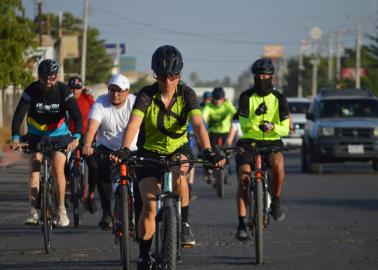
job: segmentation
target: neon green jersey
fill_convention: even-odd
[[[197,97],[194,91],[183,83],[181,81],[175,92],[172,108],[168,111],[165,107],[162,101],[160,91],[157,83],[150,86],[145,87],[138,93],[136,101],[133,108],[132,114],[138,115],[143,117],[143,125],[141,129],[139,138],[143,143],[143,148],[165,155],[171,154],[181,146],[188,143],[187,128],[189,117],[192,115],[201,115],[198,102]],[[140,146],[139,140],[137,145]]]
[[[222,105],[218,107],[212,102],[211,102],[204,107],[202,112],[204,121],[206,122],[208,131],[211,133],[220,133],[224,134],[229,132],[231,127],[232,119],[236,112],[235,108],[231,102],[226,99],[222,104]]]
[[[287,136],[289,133],[289,108],[285,96],[279,92],[274,90],[273,92],[264,97],[262,97],[256,94],[253,89],[249,89],[241,94],[239,100],[239,120],[243,134],[241,138],[243,139],[266,140],[280,140],[282,136]],[[264,132],[260,130],[259,125],[264,121],[272,122],[274,125],[274,129],[269,132]],[[259,105],[264,102],[267,108],[267,112],[258,116],[255,112]]]

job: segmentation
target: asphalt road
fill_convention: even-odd
[[[323,269],[378,269],[378,174],[373,172],[369,164],[350,163],[326,166],[323,175],[300,174],[298,153],[287,153],[286,158],[287,175],[283,195],[283,202],[287,211],[287,217],[284,222],[278,223],[272,220],[264,235],[264,265],[254,265],[254,251],[252,241],[240,242],[235,239],[237,220],[235,201],[236,180],[233,174],[224,199],[218,199],[213,189],[202,181],[202,174],[198,171],[194,192],[198,198],[191,203],[190,218],[197,244],[195,248],[184,250],[184,261],[177,269]],[[27,202],[26,165],[18,165],[0,170],[0,269],[120,269],[118,249],[114,244],[114,238],[110,231],[102,231],[96,226],[101,216],[99,212],[93,215],[85,211],[83,224],[77,228],[71,226],[54,230],[54,251],[49,255],[44,254],[43,241],[40,227],[28,227],[23,225],[27,210]],[[138,246],[133,242],[132,255],[135,269]]]

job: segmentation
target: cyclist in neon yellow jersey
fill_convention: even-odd
[[[191,123],[194,133],[198,138],[204,150],[204,158],[219,166],[223,166],[225,161],[221,155],[212,150],[207,132],[204,126],[195,91],[180,81],[183,64],[182,56],[178,49],[170,45],[165,45],[158,48],[153,54],[151,66],[157,82],[140,90],[138,95],[124,136],[123,147],[115,153],[113,158],[116,162],[118,158],[126,159],[130,152],[129,148],[133,138],[141,126],[138,151],[141,156],[159,159],[161,155],[174,159],[178,154],[182,160],[190,159],[191,153],[187,133],[188,119]],[[143,206],[139,224],[140,252],[137,269],[150,269],[151,265],[150,250],[155,229],[156,207],[156,195],[160,193],[160,169],[152,167],[138,169],[137,174]],[[180,194],[182,201],[181,215],[182,219],[182,243],[186,245],[194,245],[195,243],[188,221],[189,205],[189,196],[187,178],[189,164],[183,164],[173,172],[174,192]]]
[[[220,87],[215,87],[212,93],[212,102],[208,103],[203,109],[203,118],[207,126],[209,134],[212,147],[214,147],[217,145],[222,145],[226,142],[227,136],[230,130],[233,116],[236,112],[236,110],[232,103],[225,98],[225,94],[224,89]]]
[[[239,120],[243,134],[241,138],[238,142],[238,145],[249,144],[254,143],[260,146],[282,146],[281,136],[288,136],[289,130],[289,110],[286,98],[283,94],[275,90],[272,83],[272,79],[274,72],[274,67],[271,60],[262,58],[254,62],[251,69],[255,82],[254,86],[241,94],[239,100]],[[247,189],[251,170],[250,163],[254,154],[248,151],[238,154],[236,158],[237,162],[239,181],[237,195],[237,204],[239,220],[239,224],[237,232],[237,238],[243,241],[247,239],[246,223]],[[285,219],[285,214],[281,206],[280,196],[285,177],[284,164],[284,157],[282,152],[273,152],[262,157],[272,169],[273,191],[273,197],[271,205],[271,214],[276,221],[281,221]]]

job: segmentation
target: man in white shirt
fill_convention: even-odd
[[[132,94],[129,94],[130,84],[128,79],[120,73],[112,77],[108,85],[108,93],[99,97],[93,105],[90,112],[87,132],[85,138],[83,149],[84,155],[92,155],[94,151],[92,147],[92,143],[96,134],[96,147],[99,151],[112,153],[122,147],[123,134],[127,126],[136,97]],[[98,175],[98,189],[101,201],[103,211],[103,215],[99,225],[103,230],[111,229],[112,225],[111,204],[112,193],[111,162],[108,158],[103,158],[97,157]],[[135,136],[131,150],[137,150],[136,146],[137,136]]]

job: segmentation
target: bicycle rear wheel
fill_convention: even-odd
[[[161,269],[172,270],[176,270],[177,256],[177,217],[176,213],[175,202],[173,198],[164,198],[164,206],[161,210],[161,220],[157,227],[159,231],[157,235],[158,237],[157,251],[158,261],[161,265]]]
[[[126,185],[123,185],[119,187],[119,191],[118,196],[120,196],[120,199],[118,199],[118,203],[121,204],[117,207],[120,211],[119,216],[117,216],[121,218],[121,230],[119,234],[118,235],[120,238],[120,246],[121,262],[124,270],[126,270],[130,269],[130,257],[129,234],[129,208],[128,201],[129,199],[127,187]]]
[[[263,188],[262,184],[263,185],[262,181],[258,181],[255,186],[254,201],[254,226],[255,247],[256,263],[260,265],[263,261],[263,239],[264,217],[264,213]]]

